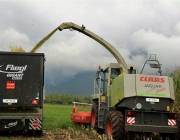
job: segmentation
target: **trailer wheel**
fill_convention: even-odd
[[[29,130],[28,133],[30,136],[42,136],[42,130]]]
[[[106,116],[105,123],[105,130],[106,134],[108,137],[112,137],[115,140],[124,140],[125,134],[125,127],[124,118],[122,113],[118,111],[108,111]]]
[[[90,124],[91,128],[92,128],[96,130],[98,129],[98,101],[93,101],[93,105],[91,111],[91,115]]]
[[[42,136],[42,130],[36,130],[36,135],[38,136]]]

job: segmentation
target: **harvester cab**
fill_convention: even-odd
[[[113,83],[113,80],[122,74],[124,74],[124,73],[121,67],[119,67],[118,63],[111,63],[107,65],[106,65],[104,69],[101,69],[101,66],[97,67],[100,69],[96,72],[96,76],[94,80],[94,94],[102,94],[100,93],[104,94],[107,94],[108,87]],[[127,65],[128,69],[128,73],[130,74],[134,74],[138,73],[138,70],[136,65],[128,64]]]

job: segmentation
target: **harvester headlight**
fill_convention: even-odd
[[[137,103],[136,106],[137,109],[141,109],[142,107],[141,103]]]

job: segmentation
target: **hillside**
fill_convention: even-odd
[[[87,72],[79,73],[75,75],[72,77],[66,77],[62,80],[57,83],[56,85],[52,85],[46,77],[45,81],[45,92],[46,94],[53,93],[57,91],[60,93],[63,93],[73,95],[92,95],[94,91],[94,81],[95,73],[94,71],[92,72]]]

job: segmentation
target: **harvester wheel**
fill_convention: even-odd
[[[106,116],[105,123],[105,130],[107,137],[111,137],[115,140],[124,140],[125,134],[125,126],[123,114],[119,111],[108,111]]]
[[[93,101],[93,103],[91,111],[91,115],[90,124],[91,128],[95,129],[96,131],[98,128],[98,101]]]

